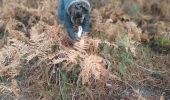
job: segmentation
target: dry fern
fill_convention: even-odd
[[[31,46],[32,45],[27,44],[24,42],[20,41],[16,39],[11,39],[8,41],[8,45],[10,45],[9,48],[10,46],[16,49],[19,55],[20,53],[21,56],[20,57],[23,55],[34,51],[35,47]],[[10,44],[11,43],[13,44]]]
[[[99,45],[102,43],[103,43],[108,46],[110,47],[117,48],[119,47],[115,44],[115,43],[104,40],[106,41],[104,41],[100,39],[87,37],[82,37],[80,41],[75,43],[73,48],[78,51],[82,53],[83,54],[94,54],[98,53],[99,49]]]
[[[19,57],[17,49],[13,47],[10,47],[10,46],[6,48],[2,48],[0,54],[0,59],[1,57],[0,62],[0,63],[4,65],[5,67],[5,65],[9,65],[10,63],[14,61],[18,61],[19,59],[18,55]]]
[[[56,64],[63,63],[63,69],[64,67],[66,71],[71,71],[73,69],[74,65],[76,65],[78,63],[78,59],[84,58],[86,56],[77,51],[73,50],[68,50],[70,51],[62,51],[58,52],[58,53],[55,58],[54,60],[53,58],[53,64]]]
[[[17,66],[15,66],[19,64],[12,63],[11,65],[7,66],[2,66],[2,68],[0,70],[0,76],[6,77],[9,78],[14,78],[14,77],[19,75],[21,70],[21,67]]]
[[[18,21],[14,19],[10,19],[7,23],[6,27],[6,31],[8,32],[10,37],[13,38],[18,39],[24,41],[28,41],[28,38],[26,37],[26,33],[25,33],[21,31],[17,30],[18,26],[22,26],[24,29],[25,32],[26,30],[26,29],[25,25],[21,22]]]
[[[141,37],[142,31],[139,27],[138,29],[137,25],[133,22],[126,22],[125,25],[126,29],[127,27],[128,32],[128,36],[130,39],[134,39],[138,41],[141,41]]]
[[[17,82],[15,79],[12,79],[11,86],[12,92],[14,93],[17,98],[19,98],[20,94],[20,90]]]
[[[47,27],[47,31],[45,32],[48,37],[49,41],[56,43],[60,43],[61,41],[62,36],[64,33],[62,26],[58,25],[58,26],[53,25],[55,26],[51,26]]]
[[[91,79],[94,78],[96,80],[100,80],[103,78],[101,77],[105,77],[103,79],[105,78],[109,75],[107,69],[106,71],[106,66],[103,58],[100,57],[95,55],[91,55],[87,57],[86,57],[82,63],[83,63],[82,69],[79,76],[79,80],[82,79],[82,84],[89,84],[91,83]]]
[[[74,49],[80,52],[85,53],[86,53],[86,50],[89,49],[90,45],[87,43],[88,41],[84,39],[86,38],[81,38],[83,39],[79,39],[81,40],[77,42],[74,44]]]

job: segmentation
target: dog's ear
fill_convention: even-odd
[[[88,12],[89,8],[87,4],[82,4],[82,7],[84,11]]]
[[[75,10],[75,5],[71,5],[70,9],[69,7],[69,12],[72,17],[75,13],[76,9]]]
[[[70,18],[72,23],[76,22],[74,21],[75,11],[76,10],[74,5],[71,5],[69,9]]]
[[[82,11],[85,15],[86,14],[88,13],[90,9],[89,5],[84,2],[81,2],[80,5],[82,9]]]

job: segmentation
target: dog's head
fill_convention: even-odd
[[[70,8],[71,21],[73,24],[80,25],[82,24],[85,17],[89,12],[89,8],[87,4],[83,2],[79,2],[77,3],[73,3]]]

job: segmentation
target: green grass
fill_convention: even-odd
[[[66,74],[66,72],[64,70],[60,69],[59,72],[61,80],[59,82],[60,87],[60,91],[61,99],[64,100],[68,100],[68,97],[67,92],[68,88],[67,84],[68,80]]]
[[[7,79],[0,76],[0,83],[9,84],[11,82],[7,80]]]
[[[10,88],[10,81],[5,78],[4,78],[0,76],[0,99],[2,95],[2,97],[4,97],[8,95],[10,95],[11,91],[10,93],[11,86]]]
[[[4,37],[4,33],[0,32],[0,39],[2,39]]]
[[[71,73],[71,84],[72,82],[75,86],[76,85],[78,78],[78,77],[80,70],[80,65],[78,64],[76,65],[75,65],[74,69]]]
[[[119,72],[121,77],[124,77],[125,73],[126,75],[126,70],[129,68],[126,68],[134,62],[133,59],[133,55],[131,51],[130,52],[130,48],[132,45],[130,42],[130,40],[128,36],[126,35],[121,35],[117,37],[116,40],[116,44],[117,44],[119,48],[118,53],[119,64],[118,65],[118,72]]]
[[[162,46],[170,46],[170,40],[166,38],[162,38],[161,40],[160,38],[159,44]]]

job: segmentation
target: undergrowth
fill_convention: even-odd
[[[92,100],[118,100],[122,99],[131,100],[165,100],[160,98],[169,99],[168,91],[170,87],[169,74],[170,59],[169,52],[170,43],[169,40],[169,5],[169,0],[162,1],[158,0],[151,0],[146,2],[146,0],[95,0],[92,2],[93,8],[91,14],[91,30],[88,37],[84,37],[79,41],[73,44],[70,44],[65,28],[58,24],[56,13],[57,10],[58,0],[0,0],[0,22],[4,22],[0,26],[0,99],[21,100]]]

